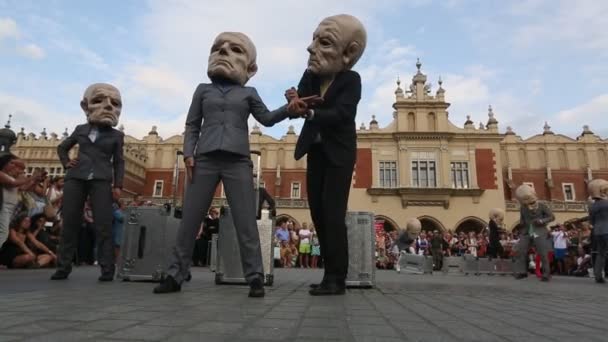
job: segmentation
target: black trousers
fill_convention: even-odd
[[[320,245],[321,255],[324,261],[324,281],[329,281],[341,283],[345,281],[348,269],[348,247],[347,230],[345,220],[354,164],[343,166],[331,165],[320,144],[313,144],[307,155],[307,188],[311,217],[318,235]]]
[[[196,240],[193,254],[192,259],[194,265],[199,264],[203,266],[207,266],[209,262],[207,256],[209,252],[208,249],[209,243],[211,240],[205,237],[201,237],[201,238]]]
[[[58,251],[57,269],[67,273],[71,272],[73,257],[78,247],[79,234],[82,228],[84,206],[86,199],[90,196],[95,230],[95,241],[97,248],[97,260],[103,273],[114,273],[114,252],[112,238],[112,221],[113,217],[112,208],[112,191],[110,182],[102,180],[89,180],[67,179],[64,186],[63,224]]]

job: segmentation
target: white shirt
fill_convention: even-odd
[[[563,231],[558,231],[556,232],[552,232],[552,234],[554,242],[554,248],[559,249],[566,249],[567,247],[567,239]]]
[[[300,243],[309,244],[311,232],[309,229],[300,229],[299,232],[300,239]]]

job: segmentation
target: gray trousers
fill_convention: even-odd
[[[526,233],[520,236],[520,240],[516,248],[515,273],[527,273],[528,259],[528,251],[531,243],[535,246],[536,252],[541,255],[542,271],[543,276],[548,277],[550,276],[549,252],[552,248],[552,241],[548,234],[548,230],[545,228],[537,228],[535,231],[537,237],[532,237]]]
[[[72,261],[78,246],[79,234],[82,228],[84,205],[88,196],[90,198],[96,235],[97,259],[103,273],[114,273],[115,267],[114,253],[112,237],[112,223],[113,217],[112,206],[113,202],[111,182],[103,180],[89,180],[69,179],[64,182],[63,223],[58,250],[57,270],[68,273],[72,270]]]
[[[603,279],[602,273],[605,267],[606,254],[608,251],[608,233],[603,235],[598,235],[593,237],[598,241],[596,242],[597,253],[594,265],[594,274],[596,279]]]
[[[256,220],[256,199],[253,182],[253,164],[250,158],[222,152],[216,152],[209,154],[197,156],[193,174],[193,182],[188,185],[184,201],[182,221],[177,234],[176,244],[170,256],[168,272],[180,285],[189,273],[197,233],[205,215],[211,204],[217,186],[221,180],[223,184],[228,203],[232,209],[232,213],[240,250],[243,273],[250,284],[253,279],[259,278],[263,279],[263,269],[260,243]]]

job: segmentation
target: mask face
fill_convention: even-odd
[[[504,216],[500,214],[496,214],[493,218],[493,219],[496,223],[498,226],[502,226],[504,221]]]
[[[538,202],[536,196],[532,194],[529,195],[524,197],[522,201],[522,204],[527,207],[531,210],[536,210],[538,207]]]
[[[326,19],[319,24],[313,35],[313,40],[307,49],[309,53],[308,70],[314,74],[321,76],[326,76],[335,74],[347,68],[342,57],[346,46],[346,40],[341,25],[335,20]]]
[[[81,106],[85,112],[89,123],[104,126],[117,126],[122,107],[122,102],[120,92],[114,87],[108,84],[97,84],[88,88],[82,101]]]
[[[227,79],[243,86],[257,71],[257,65],[255,64],[256,52],[253,44],[248,37],[241,33],[233,32],[226,32],[219,35],[216,39],[211,49],[208,62],[208,75],[210,79],[219,78]]]

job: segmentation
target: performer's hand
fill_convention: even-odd
[[[296,99],[299,97],[297,91],[294,87],[291,87],[291,88],[285,91],[285,97],[288,103],[292,101],[290,100]]]
[[[541,226],[545,224],[544,223],[542,219],[537,219],[533,221],[533,224],[537,226]]]
[[[116,187],[115,186],[112,190],[113,199],[116,201],[118,201],[120,199],[121,195],[121,189]]]
[[[183,161],[185,162],[186,174],[188,183],[192,183],[193,174],[194,164],[194,158],[192,157],[188,157]]]
[[[74,158],[76,159],[72,159],[67,163],[66,168],[69,168],[67,169],[77,166],[79,160],[77,159],[79,158]]]
[[[287,110],[290,115],[297,117],[301,117],[308,113],[308,108],[307,104],[301,99],[297,98],[291,101],[288,105]]]

